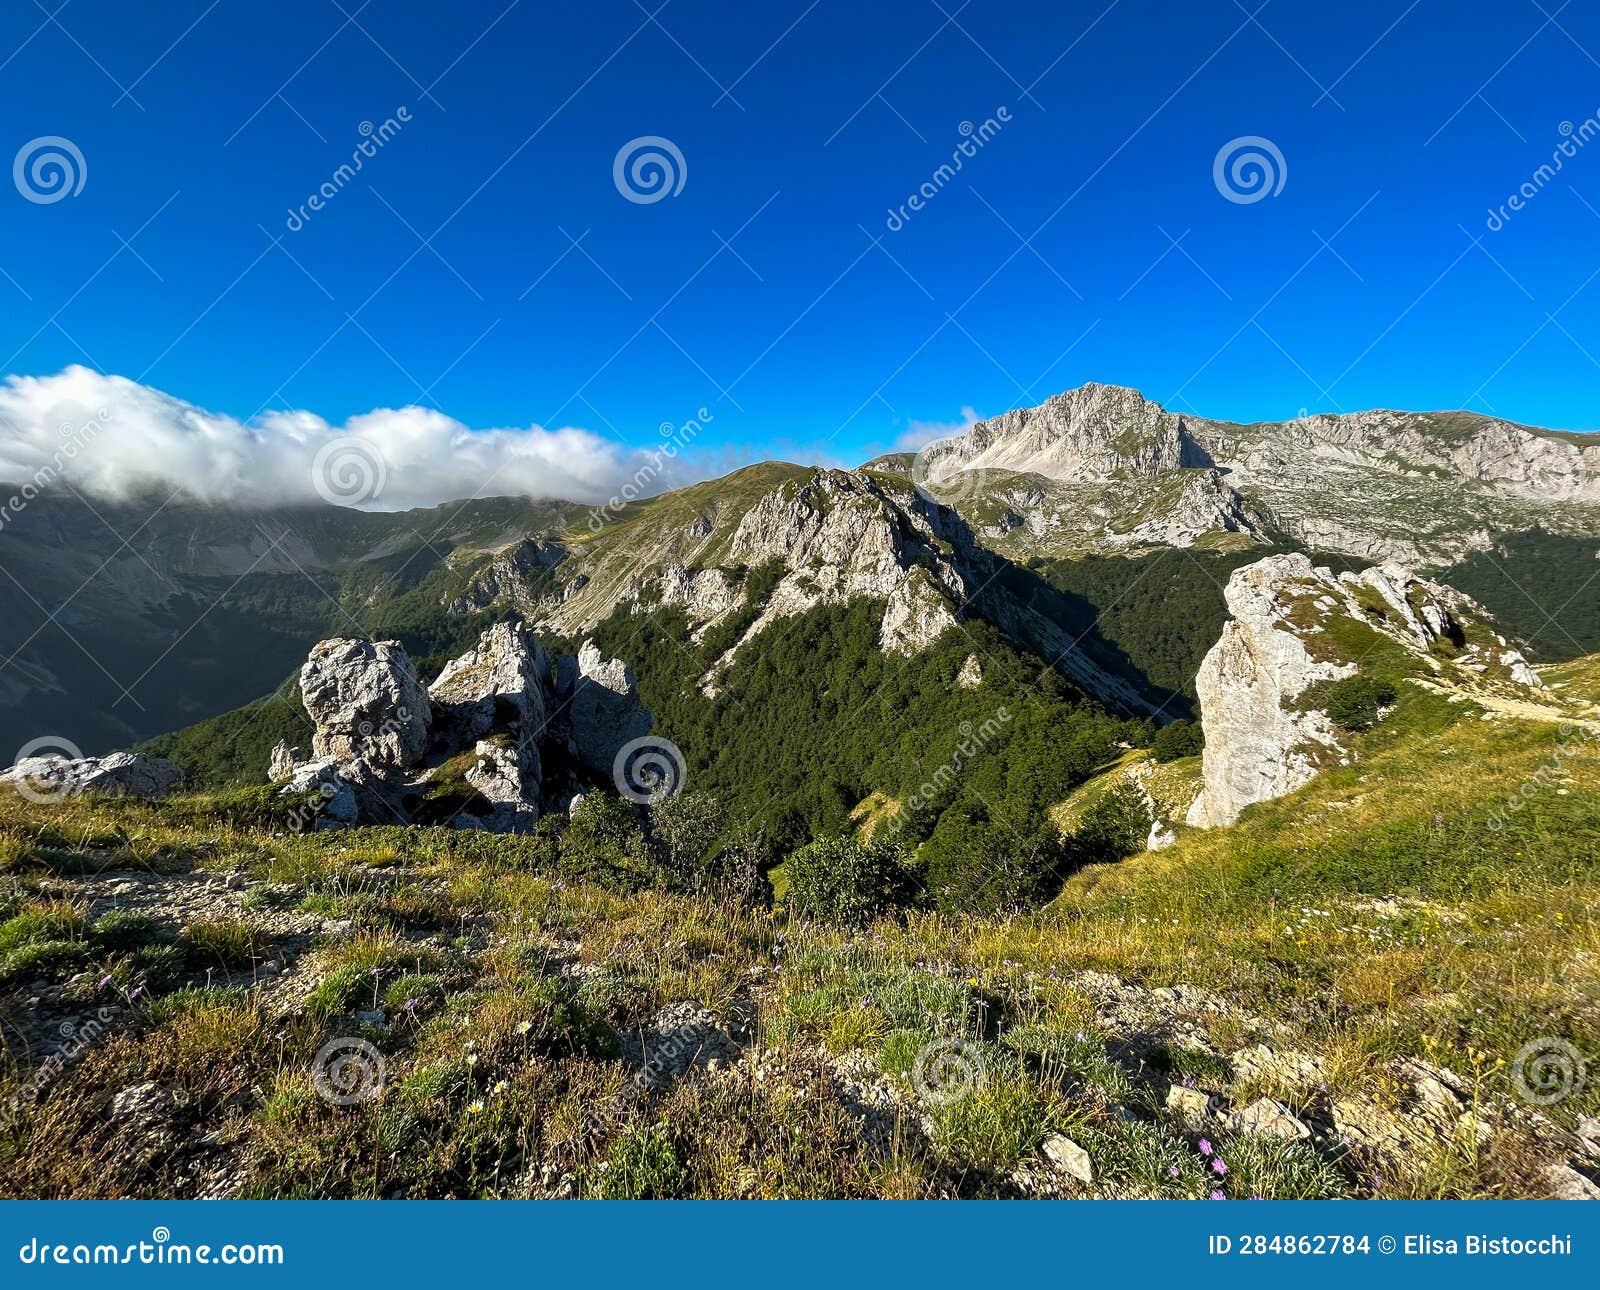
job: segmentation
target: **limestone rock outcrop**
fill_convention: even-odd
[[[485,630],[473,648],[445,665],[430,688],[419,680],[405,651],[396,643],[338,639],[317,643],[302,670],[302,699],[314,726],[311,759],[282,741],[272,750],[268,770],[283,795],[299,798],[300,827],[324,829],[360,823],[428,823],[501,832],[525,831],[539,820],[544,793],[543,754],[558,742],[570,759],[596,776],[609,776],[620,746],[649,732],[653,717],[639,703],[634,675],[620,660],[607,659],[593,642],[554,663],[523,622],[501,622]],[[570,785],[550,789],[561,802],[570,794]]]
[[[301,698],[316,730],[313,740],[313,756],[344,761],[364,760],[375,769],[399,770],[419,765],[428,747],[429,695],[400,643],[333,638],[315,645],[300,673]]]
[[[572,752],[580,764],[596,774],[611,775],[616,755],[625,744],[648,733],[653,723],[652,713],[641,705],[633,672],[620,660],[605,658],[594,641],[584,641],[575,659],[564,659],[558,671],[557,702],[562,710]]]
[[[183,770],[170,761],[140,753],[116,752],[103,757],[72,758],[56,755],[24,758],[0,774],[0,782],[9,782],[34,795],[46,798],[73,796],[86,793],[154,799],[167,796],[183,778]]]
[[[1348,738],[1314,700],[1313,687],[1356,675],[1362,664],[1347,644],[1353,630],[1383,637],[1409,655],[1417,677],[1470,694],[1487,686],[1537,688],[1539,679],[1517,650],[1483,623],[1483,611],[1466,595],[1391,563],[1336,575],[1300,554],[1275,555],[1234,571],[1224,593],[1230,617],[1195,678],[1204,730],[1203,789],[1187,815],[1188,824],[1206,827],[1232,824],[1250,804],[1283,796],[1309,781],[1323,767],[1346,757]]]

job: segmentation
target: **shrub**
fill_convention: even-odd
[[[560,836],[558,866],[563,877],[578,881],[591,881],[623,892],[643,889],[653,885],[659,875],[633,806],[614,795],[595,790],[585,795]]]
[[[1137,853],[1143,849],[1151,824],[1150,815],[1140,794],[1128,783],[1120,783],[1107,790],[1085,810],[1073,837],[1073,848],[1079,862],[1090,863],[1116,861]]]
[[[790,909],[803,917],[846,923],[863,923],[880,914],[909,903],[912,893],[911,880],[898,850],[886,842],[859,842],[851,838],[827,837],[802,847],[790,856],[785,865]]]
[[[1204,742],[1201,727],[1195,723],[1183,718],[1179,718],[1160,728],[1151,739],[1149,751],[1153,760],[1159,763],[1167,763],[1181,758],[1201,754]]]
[[[928,886],[935,905],[946,912],[989,913],[1044,904],[1058,892],[1064,875],[1066,855],[1056,829],[1043,819],[1024,831],[1005,822],[980,822],[958,807],[946,813],[919,855],[926,861]]]
[[[1396,702],[1397,694],[1394,684],[1384,679],[1362,675],[1356,675],[1336,682],[1326,691],[1326,712],[1335,723],[1347,730],[1359,732],[1370,728],[1378,719],[1382,711]]]

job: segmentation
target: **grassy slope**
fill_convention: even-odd
[[[1242,1074],[1192,1041],[1160,1045],[1146,1059],[1241,1101],[1265,1091],[1313,1119],[1335,1101],[1398,1105],[1392,1058],[1417,1055],[1460,1074],[1489,1102],[1508,1091],[1511,1057],[1529,1039],[1555,1035],[1592,1054],[1600,1040],[1595,963],[1600,962],[1600,772],[1590,743],[1562,754],[1556,726],[1481,716],[1407,686],[1396,714],[1361,740],[1359,760],[1217,832],[1185,831],[1170,850],[1078,873],[1048,909],[991,921],[919,913],[862,934],[790,923],[659,890],[623,895],[558,877],[548,843],[408,829],[293,838],[275,834],[250,793],[159,807],[117,802],[41,808],[0,799],[0,853],[7,889],[0,943],[22,942],[22,979],[113,976],[113,996],[146,979],[158,1000],[47,1085],[38,1105],[0,1138],[0,1190],[8,1194],[183,1193],[210,1170],[240,1171],[249,1195],[540,1195],[545,1187],[598,1195],[1005,1195],[1054,1129],[1090,1146],[1105,1194],[1203,1195],[1212,1184],[1190,1134],[1159,1111],[1163,1082],[1123,1050],[1128,1034],[1095,1013],[1087,970],[1147,986],[1200,985],[1227,1003],[1196,1018],[1204,1044],[1224,1055],[1262,1040],[1319,1062],[1314,1081]],[[1232,1163],[1227,1195],[1533,1195],[1552,1150],[1518,1122],[1480,1144],[1439,1142],[1374,1168],[1211,1130]],[[70,914],[72,882],[107,864],[186,873],[243,870],[237,926],[193,929],[164,975]],[[730,1069],[677,1079],[653,1099],[614,1100],[628,1082],[614,1045],[667,1003],[755,1016],[761,1044]],[[385,1052],[391,1080],[380,1102],[340,1110],[316,1099],[306,1069],[321,1042],[363,1032]],[[117,1089],[149,1078],[174,1091],[178,1151],[151,1155],[92,1108]],[[967,1099],[919,1108],[905,1078],[924,1042],[963,1035],[985,1064],[982,1085]],[[836,1094],[835,1054],[856,1052],[899,1092],[867,1123]],[[269,933],[286,920],[353,919],[297,958]],[[250,968],[217,978],[205,954],[281,958],[285,985]],[[0,977],[9,1036],[34,1022],[11,969]],[[1561,1125],[1600,1107],[1593,1088],[1544,1110]],[[369,994],[390,1011],[392,1028],[351,1030]],[[1525,803],[1496,828],[1492,805],[1514,791]],[[1569,686],[1589,689],[1600,665],[1565,668]],[[171,994],[186,978],[231,988]],[[20,1087],[28,1067],[19,1057],[3,1082]]]

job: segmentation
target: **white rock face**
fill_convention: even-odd
[[[474,649],[448,663],[427,689],[434,706],[435,733],[455,747],[478,739],[506,721],[515,722],[524,741],[539,740],[547,720],[545,689],[551,682],[551,664],[547,653],[522,622],[498,623],[485,631]]]
[[[889,597],[880,628],[880,647],[887,653],[909,656],[932,644],[945,631],[956,626],[957,620],[947,600],[933,584],[931,578],[920,568],[904,576]]]
[[[303,703],[316,729],[313,739],[313,756],[344,761],[364,760],[376,770],[399,769],[418,765],[426,752],[430,711],[428,694],[403,648],[396,641],[378,642],[337,638],[323,641],[314,646],[299,676]]]
[[[975,689],[981,684],[983,677],[983,670],[980,662],[976,654],[969,654],[965,660],[956,678],[957,686],[964,689]]]
[[[1521,655],[1496,635],[1494,649],[1469,641],[1465,628],[1482,612],[1468,596],[1390,563],[1336,576],[1301,554],[1272,556],[1234,571],[1224,594],[1231,618],[1203,662],[1196,679],[1205,737],[1202,791],[1187,815],[1188,824],[1206,827],[1232,824],[1246,806],[1285,795],[1309,781],[1319,768],[1345,756],[1343,737],[1321,709],[1296,702],[1311,685],[1354,675],[1359,667],[1327,644],[1326,624],[1339,616],[1355,620],[1399,645],[1415,659],[1417,674],[1470,685],[1493,683],[1532,688],[1540,683]]]
[[[475,747],[476,764],[465,775],[466,780],[493,808],[491,815],[480,817],[464,811],[453,822],[462,827],[476,827],[495,832],[511,832],[531,828],[539,819],[539,761],[536,747],[530,743],[518,748],[481,740]]]
[[[71,758],[52,756],[25,758],[0,774],[0,781],[29,784],[35,791],[53,798],[89,793],[150,799],[166,796],[184,778],[182,769],[170,761],[137,753],[118,752],[99,758]]]
[[[1202,663],[1196,682],[1206,743],[1203,762],[1204,788],[1188,814],[1187,823],[1203,827],[1232,824],[1246,805],[1284,795],[1312,779],[1320,763],[1342,752],[1333,724],[1319,711],[1300,712],[1284,706],[1316,682],[1354,675],[1356,666],[1313,659],[1298,633],[1282,624],[1283,593],[1289,586],[1315,580],[1311,564],[1302,554],[1270,557],[1234,572],[1224,594],[1232,618]]]

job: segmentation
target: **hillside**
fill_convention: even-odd
[[[1585,593],[1600,547],[1594,444],[1584,437],[1536,430],[1466,413],[1364,413],[1249,426],[1174,414],[1122,387],[1091,385],[972,427],[966,435],[846,473],[769,462],[654,498],[607,508],[495,498],[385,515],[328,506],[244,511],[165,497],[119,503],[43,495],[7,523],[0,550],[9,578],[0,583],[0,735],[18,746],[47,733],[95,754],[206,722],[279,690],[315,641],[335,634],[398,639],[428,669],[461,652],[492,620],[517,615],[554,640],[580,639],[620,613],[642,619],[661,608],[682,610],[690,650],[737,618],[747,634],[818,609],[878,598],[890,652],[919,646],[956,622],[984,621],[1059,669],[1074,687],[1122,713],[1193,714],[1193,675],[1224,614],[1220,589],[1233,569],[1271,552],[1307,551],[1336,568],[1395,558],[1474,594],[1539,661],[1569,658],[1600,648],[1596,600]],[[205,775],[248,778],[256,757],[208,756],[214,726],[160,742]],[[740,641],[705,659],[698,689],[712,700]],[[271,702],[276,733],[292,730],[294,716]],[[747,615],[752,585],[764,599]]]
[[[788,899],[772,914],[683,844],[663,809],[619,816],[601,801],[522,838],[412,828],[285,836],[261,789],[154,804],[80,798],[38,806],[0,789],[0,986],[12,1056],[4,1092],[31,1105],[0,1133],[0,1191],[10,1195],[593,1196],[1510,1196],[1582,1193],[1595,1169],[1596,1088],[1559,1084],[1562,1043],[1591,1053],[1600,1039],[1596,852],[1600,765],[1580,727],[1501,713],[1406,683],[1388,715],[1352,741],[1353,758],[1223,829],[1181,829],[1168,849],[1080,869],[1046,909],[997,917],[926,909],[926,896],[879,916],[866,934],[817,913],[809,852],[784,862]],[[1595,712],[1600,660],[1588,658],[1546,673],[1560,704]],[[65,1052],[64,1069],[42,1079],[30,1073],[49,1052]],[[352,1060],[336,1067],[316,1054],[341,1036]]]

